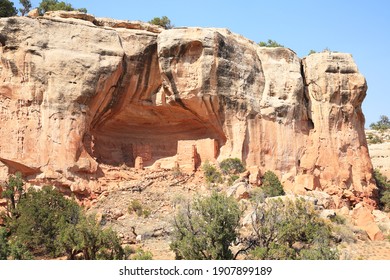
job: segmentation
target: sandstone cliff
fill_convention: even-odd
[[[370,156],[372,161],[373,167],[377,169],[384,175],[388,178],[390,178],[390,130],[384,131],[383,132],[372,130],[368,130],[366,133],[368,140],[368,145]],[[372,137],[379,139],[378,143],[372,141]]]
[[[0,19],[0,175],[5,179],[8,173],[18,170],[37,184],[49,183],[87,195],[101,192],[96,180],[104,175],[100,165],[123,165],[134,166],[136,158],[141,158],[145,167],[172,167],[175,163],[189,171],[195,170],[204,160],[217,161],[230,157],[239,157],[250,170],[275,170],[286,188],[297,193],[320,190],[332,195],[335,206],[354,205],[361,201],[371,205],[375,204],[375,185],[372,178],[372,166],[368,153],[364,130],[364,118],[361,107],[367,87],[350,54],[328,52],[313,54],[301,60],[292,50],[285,48],[262,48],[250,41],[225,29],[201,28],[183,28],[164,30],[147,24],[100,19],[89,16],[75,16],[70,13],[55,13],[49,16],[34,18],[18,17]]]

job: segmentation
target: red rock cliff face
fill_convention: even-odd
[[[206,159],[219,161],[229,157],[238,157],[250,168],[258,168],[262,173],[270,169],[276,171],[287,189],[299,193],[314,190],[324,191],[333,196],[337,207],[354,204],[362,200],[373,205],[375,186],[372,179],[372,167],[363,130],[364,120],[361,105],[366,93],[366,83],[349,54],[327,52],[310,55],[302,60],[291,50],[284,48],[262,48],[247,39],[223,29],[183,28],[163,31],[156,27],[139,24],[121,23],[111,20],[89,18],[85,20],[56,17],[44,17],[36,19],[20,17],[0,20],[0,171],[2,177],[18,169],[31,179],[47,181],[74,189],[77,184],[84,184],[86,193],[96,192],[93,181],[103,175],[99,167],[100,164],[134,166],[136,157],[141,157],[144,166],[172,166],[176,163],[193,171]]]

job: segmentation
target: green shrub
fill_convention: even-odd
[[[143,249],[137,249],[135,253],[131,258],[133,260],[152,260],[152,258],[153,256],[151,252],[142,250]]]
[[[151,20],[148,22],[151,24],[158,25],[166,29],[170,29],[174,27],[171,23],[170,19],[166,16],[162,16],[161,18],[159,17],[155,17]]]
[[[7,236],[7,232],[5,228],[1,227],[0,228],[0,260],[7,260],[7,259],[9,255],[9,246]]]
[[[245,171],[245,168],[242,163],[238,158],[227,158],[229,159],[224,159],[220,164],[220,168],[222,172],[224,175],[231,174],[237,174],[241,173]]]
[[[15,7],[14,8],[14,3],[8,0],[0,0],[0,18],[3,17],[10,17],[15,16],[17,15],[17,11]]]
[[[136,253],[136,252],[133,248],[128,245],[126,245],[126,247],[125,245],[123,249],[124,251],[124,259],[126,260],[130,259],[130,257],[131,255]]]
[[[19,8],[19,12],[20,12],[22,16],[24,16],[31,10],[32,4],[31,6],[31,1],[29,0],[19,0],[20,4],[21,4],[22,8]]]
[[[222,183],[222,175],[221,173],[217,171],[216,167],[212,165],[208,162],[207,161],[203,164],[202,169],[206,178],[206,182],[213,184],[216,183]]]
[[[183,176],[184,174],[178,165],[176,166],[172,169],[172,174],[174,178],[177,178]]]
[[[229,198],[224,195],[215,192],[209,197],[195,199],[192,205],[188,205],[182,209],[175,217],[174,224],[173,240],[171,244],[171,249],[176,253],[176,259],[199,260],[222,260],[233,259],[234,257],[230,247],[232,243],[238,236],[239,223],[241,212],[237,203],[233,198]]]
[[[264,202],[264,201],[266,197],[262,188],[260,187],[256,187],[251,190],[250,191],[249,196],[250,194],[250,200],[252,204],[260,203]]]
[[[375,123],[371,123],[370,126],[371,129],[375,130],[384,131],[388,129],[390,129],[390,121],[388,117],[384,115],[381,115],[379,121]]]
[[[187,201],[186,197],[183,194],[179,193],[175,193],[173,197],[171,198],[171,202],[174,206],[176,209],[176,207],[181,205],[185,203]]]
[[[77,224],[73,225],[68,223],[61,232],[57,242],[56,243],[57,247],[68,255],[68,259],[75,259],[77,254],[82,253],[82,258],[86,260],[119,260],[124,259],[125,253],[120,243],[119,237],[111,228],[102,229],[99,223],[94,216],[82,216]]]
[[[284,47],[284,46],[280,44],[273,40],[270,39],[266,42],[262,42],[264,41],[259,42],[258,46],[259,45],[261,47]]]
[[[84,8],[76,9],[70,4],[63,1],[53,0],[42,0],[38,8],[40,15],[43,15],[45,12],[50,11],[56,11],[60,10],[69,11],[73,11],[75,10],[86,13],[88,11]]]
[[[383,143],[383,141],[379,136],[369,133],[367,135],[367,140],[368,144],[374,144]]]
[[[144,218],[148,218],[151,214],[151,209],[149,208],[145,208],[144,210],[143,208],[142,214]]]
[[[128,211],[130,214],[134,212],[136,213],[138,217],[140,217],[142,216],[146,218],[150,216],[151,212],[151,209],[147,207],[145,209],[140,201],[135,199],[131,201],[129,206],[128,207]]]
[[[278,199],[269,199],[262,203],[257,204],[253,222],[254,240],[255,248],[249,252],[252,259],[288,260],[293,259],[337,259],[337,252],[332,249],[332,235],[331,228],[318,214],[314,209],[313,205],[302,199],[291,200],[287,199],[284,200]]]
[[[390,211],[390,182],[387,177],[380,172],[380,170],[376,169],[374,171],[374,178],[375,178],[378,189],[379,195],[379,205],[380,209],[386,211]]]
[[[129,207],[128,206],[128,211],[130,214],[134,212],[138,215],[136,216],[142,216],[143,212],[143,208],[142,204],[138,199],[137,201],[136,199],[131,201]]]
[[[356,242],[357,237],[356,236],[352,228],[344,224],[340,224],[336,223],[332,225],[332,229],[333,235],[334,236],[336,240],[343,242],[352,243]]]
[[[41,191],[30,188],[26,193],[21,192],[21,195],[16,195],[18,189],[23,190],[23,183],[18,176],[10,176],[6,186],[6,194],[7,204],[16,206],[6,216],[6,234],[1,230],[0,235],[0,254],[2,259],[6,253],[9,259],[26,259],[66,256],[70,259],[74,259],[79,253],[83,259],[121,259],[125,256],[117,235],[112,229],[103,229],[94,217],[85,215],[79,205],[73,200],[66,198],[55,189],[49,186],[43,187]]]
[[[29,250],[25,244],[24,244],[20,241],[16,238],[11,239],[9,242],[9,258],[15,260],[30,260],[34,258],[33,253],[29,251]]]
[[[380,202],[383,208],[382,208],[384,211],[389,212],[390,210],[390,191],[388,188],[386,191],[382,192],[380,199]]]
[[[56,190],[50,187],[45,187],[40,191],[31,189],[26,193],[26,197],[20,200],[16,208],[16,218],[10,221],[9,225],[13,235],[17,236],[17,239],[32,252],[35,254],[50,254],[56,257],[56,246],[55,242],[59,235],[65,224],[76,224],[80,217],[80,206],[75,202],[65,198]]]
[[[229,175],[228,180],[228,184],[231,185],[237,180],[240,178],[238,175],[236,175],[232,174],[234,175]]]
[[[330,217],[330,220],[334,223],[341,225],[344,225],[346,222],[346,218],[342,216],[336,214],[336,215]]]
[[[283,195],[285,194],[283,187],[276,174],[271,171],[266,171],[262,177],[262,182],[261,187],[266,197],[271,197]]]
[[[25,197],[24,185],[24,181],[23,180],[20,172],[16,172],[16,174],[14,175],[10,175],[7,181],[3,190],[2,196],[7,200],[6,213],[6,217],[4,218],[11,218],[11,219],[15,216],[16,206],[21,199]]]

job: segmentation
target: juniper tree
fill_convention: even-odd
[[[171,248],[175,253],[177,259],[204,260],[226,260],[234,258],[231,248],[232,243],[238,236],[239,223],[241,212],[237,203],[233,198],[229,198],[224,195],[214,192],[210,197],[202,198],[196,198],[192,204],[188,204],[182,208],[180,212],[174,217],[174,225],[173,240],[171,244]]]

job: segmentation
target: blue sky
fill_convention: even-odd
[[[366,128],[370,123],[378,121],[380,115],[386,115],[390,117],[390,91],[388,85],[390,77],[390,1],[382,0],[356,0],[352,1],[344,0],[324,0],[318,1],[310,0],[244,0],[236,1],[226,0],[222,1],[202,0],[191,1],[175,0],[166,0],[162,1],[152,0],[115,0],[107,1],[85,0],[64,0],[77,8],[86,7],[88,12],[98,17],[109,17],[119,19],[148,21],[156,16],[168,16],[173,24],[179,26],[225,27],[256,42],[272,39],[292,49],[301,57],[306,56],[311,49],[321,51],[326,48],[335,51],[351,53],[355,60],[361,73],[366,77],[368,85],[367,97],[363,103],[363,111],[366,117]],[[38,6],[40,0],[32,1],[33,6]],[[18,1],[14,0],[17,7]]]

